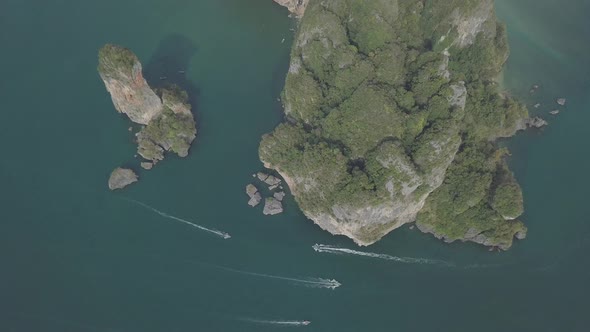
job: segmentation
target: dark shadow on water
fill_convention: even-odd
[[[290,63],[290,52],[286,51],[282,57],[280,62],[273,71],[272,82],[270,89],[272,97],[276,98],[273,108],[274,112],[284,115],[283,106],[281,100],[281,93],[283,90],[285,85],[285,81],[289,67]]]
[[[198,111],[199,88],[187,78],[191,61],[198,49],[195,43],[185,36],[178,34],[173,34],[163,39],[149,61],[144,67],[143,71],[146,79],[152,88],[161,88],[173,84],[177,85],[188,93],[189,99],[192,109],[193,114],[197,123],[197,131],[200,126],[200,115]]]
[[[270,91],[271,94],[276,101],[274,104],[274,112],[283,116],[285,115],[281,98],[281,94],[285,86],[285,81],[291,62],[291,47],[288,45],[292,45],[296,37],[295,29],[297,28],[297,23],[295,20],[291,20],[291,30],[292,35],[286,36],[282,43],[285,43],[283,49],[280,60],[273,70]]]

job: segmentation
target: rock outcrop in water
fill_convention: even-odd
[[[515,236],[523,239],[527,228],[514,218],[521,214],[520,188],[506,166],[504,152],[492,143],[495,138],[511,135],[523,126],[533,125],[524,106],[498,91],[495,80],[507,58],[508,50],[504,26],[496,22],[492,0],[419,1],[411,0],[363,1],[359,0],[309,0],[294,43],[282,101],[288,121],[280,125],[270,134],[264,136],[260,146],[260,156],[266,167],[277,171],[285,179],[303,212],[322,228],[334,234],[346,235],[360,245],[369,245],[405,223],[416,221],[420,229],[447,241],[466,240],[507,249]],[[500,187],[509,188],[502,192],[502,205],[495,194]]]
[[[249,199],[248,203],[251,207],[255,207],[256,206],[261,202],[262,198],[260,193],[259,193],[257,187],[252,184],[248,184],[246,188],[246,194],[248,195]]]
[[[134,171],[130,169],[116,168],[111,174],[108,183],[109,189],[114,190],[123,188],[133,183],[138,181],[138,178]]]
[[[177,154],[181,157],[187,156],[190,146],[196,135],[196,126],[186,92],[174,85],[159,89],[152,89],[143,77],[142,66],[136,55],[128,49],[116,45],[108,44],[100,49],[98,70],[107,90],[111,95],[113,103],[117,111],[127,115],[131,121],[143,125],[142,129],[136,135],[138,146],[138,154],[148,161],[141,163],[143,168],[148,169],[164,158],[165,153],[169,151]]]
[[[282,202],[278,200],[273,197],[270,197],[265,199],[265,205],[263,210],[263,214],[266,215],[275,215],[283,212]]]
[[[306,7],[310,0],[273,0],[277,3],[288,8],[292,13],[299,17],[303,16],[303,15],[305,11]]]

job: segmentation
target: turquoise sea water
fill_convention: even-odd
[[[2,100],[0,182],[0,331],[127,331],[270,331],[299,329],[321,331],[587,331],[590,229],[586,212],[590,159],[586,154],[590,82],[588,0],[497,0],[498,15],[508,24],[512,54],[505,73],[505,85],[529,104],[544,103],[537,112],[550,119],[551,125],[542,131],[530,131],[506,142],[514,154],[510,161],[524,190],[529,237],[504,253],[493,253],[472,244],[446,244],[405,226],[364,251],[397,256],[447,261],[399,261],[341,254],[316,253],[311,246],[318,243],[356,249],[347,238],[333,237],[306,220],[288,196],[285,215],[266,217],[247,206],[244,187],[261,167],[257,157],[258,138],[282,120],[278,98],[286,70],[294,23],[284,10],[267,0],[73,1],[6,0],[0,4],[0,96]],[[109,192],[105,182],[114,166],[136,164],[129,123],[116,113],[96,71],[98,47],[110,41],[133,49],[142,60],[148,79],[155,83],[164,75],[184,86],[194,98],[200,134],[187,159],[169,158],[150,171],[141,171],[141,181],[121,192]],[[233,238],[225,240],[154,212],[127,199],[137,200],[171,215],[230,233]],[[568,104],[556,118],[548,115],[557,97],[567,97]],[[337,279],[343,285],[334,290],[319,287],[315,278]],[[279,325],[268,321],[313,321],[309,326]],[[533,96],[527,92],[534,83],[542,86]]]

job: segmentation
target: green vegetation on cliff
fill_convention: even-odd
[[[260,148],[261,160],[293,180],[291,188],[302,210],[324,228],[345,234],[364,244],[373,243],[393,228],[414,219],[421,208],[417,221],[420,228],[448,240],[467,239],[508,248],[515,234],[525,229],[521,222],[509,220],[523,213],[520,189],[507,168],[500,152],[490,141],[513,134],[519,121],[527,116],[526,108],[500,92],[495,81],[508,54],[505,28],[495,20],[492,0],[421,1],[417,0],[311,0],[299,28],[291,56],[291,65],[286,81],[283,100],[288,121],[263,137]]]
[[[108,76],[121,71],[131,73],[135,64],[139,62],[137,56],[133,52],[126,48],[112,44],[105,44],[99,51],[99,63],[98,70],[102,75],[106,75]]]
[[[445,180],[441,186],[429,196],[425,208],[419,213],[417,221],[418,227],[448,241],[462,240],[466,239],[489,245],[497,246],[506,249],[512,244],[512,239],[515,235],[522,236],[526,235],[526,228],[522,222],[510,220],[522,215],[522,196],[520,187],[515,181],[507,169],[503,158],[504,150],[498,150],[489,142],[476,142],[472,141],[463,143],[462,148],[447,171]]]
[[[171,87],[156,90],[163,102],[162,110],[160,114],[151,120],[137,135],[138,143],[138,153],[143,157],[149,160],[156,161],[164,159],[164,151],[171,151],[182,157],[186,156],[192,142],[196,135],[196,131],[195,122],[191,113],[187,93],[175,85],[169,86]]]
[[[164,150],[169,150],[181,156],[185,156],[188,152],[190,145],[196,134],[194,122],[192,116],[181,113],[175,113],[167,107],[160,115],[152,120],[147,126],[142,129],[138,135],[138,152],[145,158],[151,160],[163,160],[163,156]]]

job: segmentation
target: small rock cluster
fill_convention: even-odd
[[[263,212],[264,215],[275,215],[283,212],[282,201],[286,194],[282,191],[278,192],[274,192],[272,197],[265,198],[265,202]],[[282,183],[281,179],[271,175],[261,172],[256,173],[252,176],[268,186],[269,191],[273,191],[278,188],[282,189],[281,183]],[[248,184],[246,187],[246,193],[250,198],[247,204],[253,207],[257,206],[262,200],[262,196],[257,187],[253,184]]]
[[[565,106],[566,104],[566,99],[564,98],[560,98],[556,100],[556,103],[561,106]],[[560,113],[560,111],[559,109],[555,109],[549,112],[552,115],[556,115]]]
[[[554,101],[560,106],[565,106],[567,102],[566,98],[559,98]],[[532,94],[536,92],[540,87],[538,84],[534,84],[530,90],[530,94]],[[554,115],[560,114],[561,110],[559,109],[555,109],[550,111],[549,110],[549,114]],[[542,106],[541,103],[537,103],[532,106],[536,109],[540,108]]]

